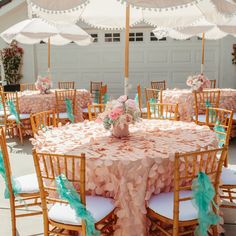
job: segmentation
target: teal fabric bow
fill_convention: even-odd
[[[106,92],[104,95],[104,104],[108,104],[107,103],[109,99],[108,94]]]
[[[212,105],[211,104],[207,99],[206,103],[206,107],[209,108],[209,117],[211,122],[215,121],[214,120],[215,115],[216,117],[216,112],[210,108],[212,108]]]
[[[9,108],[10,114],[15,116],[16,120],[16,123],[19,124],[20,122],[20,120],[18,112],[16,110],[15,105],[13,101],[13,99],[12,101],[11,99],[7,101],[7,104]]]
[[[220,146],[218,147],[223,147],[223,146],[225,143],[226,131],[224,127],[220,126],[220,122],[218,121],[217,121],[215,126],[214,128],[214,132],[215,130],[216,134],[217,137],[219,141],[218,145]],[[216,132],[220,132],[221,133],[218,133]],[[222,134],[223,133],[225,134]]]
[[[65,175],[62,174],[56,177],[56,185],[57,191],[61,199],[62,199],[66,200],[75,211],[77,216],[85,220],[86,226],[86,235],[91,236],[97,236],[101,234],[95,229],[94,220],[93,216],[92,215],[81,202],[80,198],[73,185],[68,180]]]
[[[137,92],[135,95],[135,98],[134,99],[136,104],[139,105],[139,96]]]
[[[96,90],[95,93],[94,99],[94,103],[98,104],[99,102],[99,90]]]
[[[71,123],[74,123],[74,117],[73,113],[72,104],[70,99],[66,98],[65,100],[66,104],[66,107],[67,115]]]
[[[192,186],[193,196],[193,204],[198,211],[198,221],[199,225],[197,227],[194,232],[196,236],[208,236],[207,232],[209,228],[211,225],[215,225],[219,222],[221,218],[217,215],[214,212],[212,208],[212,204],[216,207],[217,207],[213,199],[215,195],[215,191],[213,186],[209,178],[205,173],[201,172],[199,172],[197,178],[193,180]]]
[[[6,174],[5,166],[4,164],[3,155],[1,151],[0,152],[0,173],[4,180],[6,189],[5,188],[4,197],[7,199],[9,199],[10,195],[8,185]],[[16,182],[14,178],[12,176],[11,182],[12,180],[12,187],[14,195],[17,196],[21,191],[21,187]]]

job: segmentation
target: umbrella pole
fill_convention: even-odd
[[[202,33],[202,58],[201,69],[201,73],[202,75],[204,71],[204,67],[205,55],[205,33]]]
[[[131,5],[127,4],[126,9],[126,20],[125,37],[125,61],[124,78],[124,94],[127,95],[128,95],[128,88],[129,72],[129,32],[130,16],[130,6]]]
[[[51,49],[50,36],[48,39],[48,75],[50,78],[50,71],[51,67],[50,69],[51,65]]]

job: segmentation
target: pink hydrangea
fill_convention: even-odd
[[[123,113],[123,109],[118,107],[114,109],[110,112],[109,117],[110,119],[115,120]]]

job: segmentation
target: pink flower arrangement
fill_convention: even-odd
[[[44,77],[38,76],[38,78],[35,84],[37,90],[39,90],[41,94],[44,94],[49,93],[50,90],[52,86],[52,83],[50,79],[48,78],[50,77]]]
[[[120,126],[121,128],[132,123],[134,123],[139,120],[140,114],[140,113],[139,109],[134,100],[130,99],[128,99],[128,97],[124,95],[120,97],[116,100],[110,101],[112,102],[107,103],[105,111],[99,115],[96,121],[97,122],[102,122],[105,128],[106,129],[110,129],[112,125]]]
[[[189,76],[186,82],[187,85],[191,87],[192,91],[201,91],[205,88],[209,88],[210,86],[210,80],[202,74],[198,74],[200,75]]]

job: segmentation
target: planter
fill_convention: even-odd
[[[123,124],[125,125],[121,128],[119,125],[114,125],[112,131],[112,135],[117,138],[127,137],[129,134],[129,126],[127,124]]]
[[[20,91],[20,84],[8,84],[10,85],[5,85],[3,86],[4,90],[4,92],[13,92]]]

